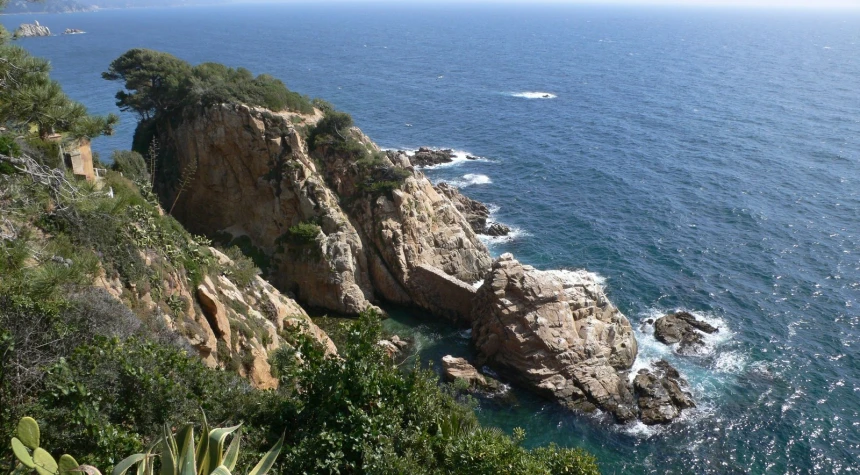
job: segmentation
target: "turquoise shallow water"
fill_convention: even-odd
[[[605,278],[609,296],[636,325],[648,316],[683,308],[713,320],[724,329],[702,357],[679,358],[641,332],[642,360],[667,356],[690,381],[701,407],[680,422],[661,429],[611,425],[598,416],[576,416],[524,393],[513,408],[485,401],[479,415],[502,428],[525,427],[531,444],[554,442],[585,447],[598,455],[606,473],[848,473],[857,471],[860,457],[860,93],[860,15],[810,12],[606,7],[374,7],[343,4],[335,6],[294,5],[126,10],[38,17],[52,29],[82,28],[86,35],[22,40],[19,45],[52,60],[55,76],[71,95],[99,113],[114,112],[113,95],[119,86],[98,78],[109,62],[132,46],[166,50],[192,62],[217,61],[279,76],[295,91],[326,98],[353,115],[365,132],[385,147],[414,148],[424,145],[456,148],[484,159],[425,171],[430,178],[460,184],[466,194],[495,206],[495,218],[516,228],[515,238],[488,243],[494,253],[512,252],[521,260],[541,268],[586,268]],[[417,312],[397,312],[387,326],[419,338],[422,358],[433,359],[448,353],[468,354],[467,340],[457,328],[431,323]],[[97,142],[99,152],[129,147],[135,118],[126,116],[117,136]],[[0,20],[7,28],[33,18],[4,15]]]

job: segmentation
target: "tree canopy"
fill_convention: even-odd
[[[49,75],[50,67],[48,61],[32,56],[22,48],[7,44],[8,33],[3,29],[0,33],[0,122],[9,127],[27,132],[34,125],[42,139],[55,132],[67,132],[74,138],[91,137],[112,133],[118,117],[112,114],[106,117],[90,116],[83,105],[69,98],[56,81],[51,80]]]
[[[124,89],[116,94],[117,105],[121,110],[136,112],[144,121],[153,118],[160,114],[170,114],[187,106],[223,103],[242,103],[253,106],[261,106],[275,111],[288,110],[310,114],[313,109],[309,99],[286,88],[282,81],[269,75],[262,74],[255,77],[249,70],[242,68],[235,69],[221,64],[209,62],[194,66],[170,54],[147,49],[131,49],[113,61],[102,75],[104,79],[123,82]]]

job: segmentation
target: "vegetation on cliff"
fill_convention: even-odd
[[[123,82],[125,90],[116,93],[117,105],[121,110],[135,112],[144,120],[175,112],[191,106],[205,106],[221,103],[242,103],[277,111],[288,110],[303,113],[311,113],[313,109],[309,99],[288,89],[280,80],[264,73],[255,77],[245,68],[234,69],[217,63],[204,63],[194,66],[167,53],[144,49],[132,49],[113,61],[103,75],[105,79]]]
[[[440,383],[433,371],[417,366],[403,371],[377,345],[382,336],[379,316],[368,310],[349,328],[337,355],[308,332],[306,319],[293,326],[278,325],[274,340],[268,330],[272,320],[282,320],[270,299],[228,298],[230,309],[215,296],[219,284],[232,294],[277,291],[262,287],[255,266],[235,248],[226,256],[210,248],[206,240],[189,234],[176,220],[163,214],[150,189],[146,159],[128,152],[117,153],[116,172],[109,172],[100,186],[77,181],[62,170],[50,167],[52,150],[31,146],[27,134],[0,137],[0,390],[0,441],[10,441],[22,416],[31,416],[44,423],[41,444],[106,472],[130,454],[143,452],[169,428],[199,419],[200,408],[218,427],[242,423],[245,443],[237,467],[250,467],[283,436],[285,446],[273,469],[278,473],[515,473],[530,474],[597,473],[595,459],[580,450],[554,447],[526,449],[522,430],[512,436],[479,425],[467,397]],[[170,104],[175,97],[169,88],[190,79],[170,74],[147,80],[132,68],[112,71],[134,79],[155,95],[122,97],[145,118],[156,104]],[[199,70],[199,84],[223,85],[228,92],[245,73],[211,65]],[[278,384],[263,392],[249,383],[265,352]],[[320,226],[309,222],[292,228],[291,238],[304,243],[316,237]],[[0,98],[12,110],[25,110],[29,95],[24,94]],[[167,71],[183,67],[167,57],[140,53]],[[22,134],[38,119],[12,115],[3,117],[6,124],[20,124]],[[16,468],[11,449],[0,449],[0,467]],[[215,86],[197,97],[221,97]],[[108,124],[86,116],[82,123]],[[75,128],[75,122],[53,125]]]

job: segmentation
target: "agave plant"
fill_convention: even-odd
[[[239,454],[241,435],[238,431],[241,425],[225,428],[210,429],[204,415],[201,435],[195,447],[193,424],[187,424],[174,434],[165,425],[163,437],[157,441],[144,453],[131,455],[116,465],[112,473],[114,475],[124,475],[133,465],[138,465],[137,475],[154,475],[154,464],[156,451],[160,449],[160,468],[159,475],[230,475],[235,467]],[[284,436],[271,448],[247,475],[264,475],[271,469],[282,448]],[[236,432],[225,454],[224,447],[227,436]]]
[[[21,464],[14,472],[19,473],[24,473],[35,470],[39,475],[74,475],[74,472],[85,473],[92,475],[102,475],[99,471],[93,467],[85,465],[79,465],[72,456],[65,454],[60,457],[59,461],[55,460],[48,451],[40,446],[40,429],[38,424],[33,418],[23,417],[19,422],[17,427],[16,436],[11,439],[11,445],[14,454]]]

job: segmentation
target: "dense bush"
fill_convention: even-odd
[[[311,222],[302,222],[290,227],[285,235],[285,239],[281,240],[281,241],[294,246],[306,246],[314,243],[321,232],[320,226]]]
[[[309,98],[288,90],[281,80],[265,74],[254,77],[251,72],[243,68],[234,69],[217,63],[204,63],[194,66],[169,54],[145,49],[131,49],[112,62],[103,77],[109,80],[122,81],[125,89],[117,93],[117,105],[123,110],[136,112],[144,120],[171,114],[188,106],[209,105],[219,103],[240,103],[267,108],[276,111],[287,110],[308,114],[314,112]]]
[[[146,162],[143,156],[138,153],[133,151],[115,150],[111,155],[112,162],[111,169],[121,173],[126,177],[132,181],[148,183],[150,180]]]
[[[298,351],[283,349],[273,358],[280,375],[283,391],[289,391],[293,414],[288,435],[288,448],[281,463],[283,473],[409,473],[518,474],[598,473],[594,459],[580,450],[541,449],[529,451],[521,446],[524,436],[521,430],[512,438],[497,430],[480,428],[471,409],[461,404],[439,384],[434,372],[417,367],[405,372],[396,367],[376,342],[382,337],[379,317],[369,310],[349,330],[339,358],[325,356],[315,343],[305,338]]]

